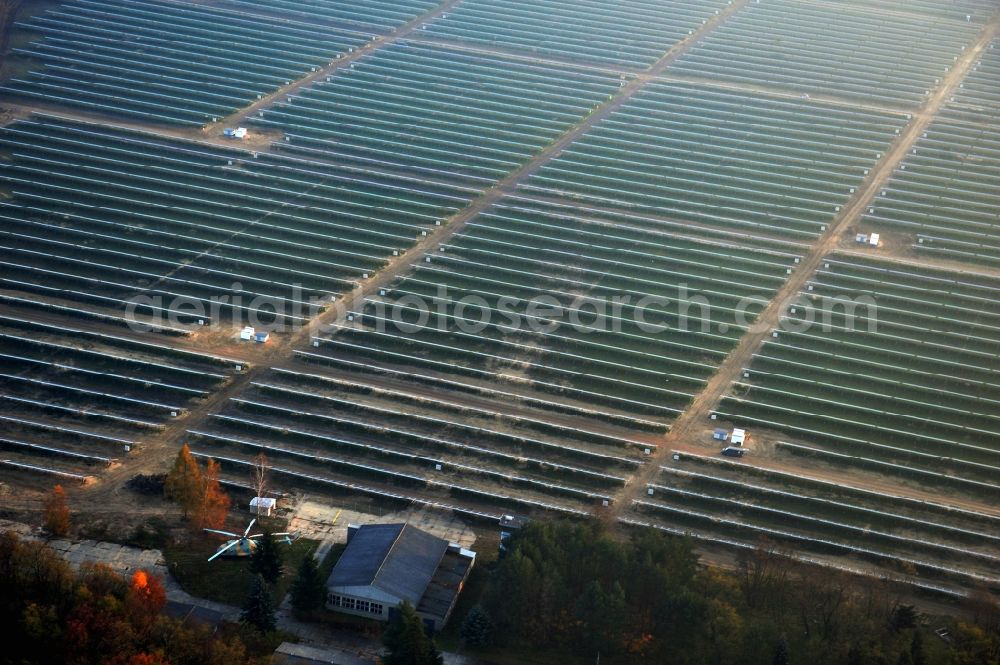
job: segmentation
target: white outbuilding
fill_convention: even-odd
[[[271,516],[276,507],[276,499],[268,497],[254,497],[250,502],[250,512],[255,515],[269,517]]]

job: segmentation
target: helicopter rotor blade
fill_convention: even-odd
[[[234,547],[239,544],[240,540],[234,540],[229,543],[220,549],[214,554],[208,558],[208,562],[212,561],[216,558],[222,555],[230,549]]]
[[[205,528],[203,531],[216,534],[223,535],[233,538],[240,538],[239,534],[234,533],[215,529]]]
[[[252,527],[256,522],[256,518],[255,518],[251,520],[251,521],[248,525],[243,535],[244,538],[246,538]]]

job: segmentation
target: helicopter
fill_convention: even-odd
[[[253,518],[242,535],[235,533],[215,529],[205,528],[204,531],[230,537],[229,541],[220,546],[214,554],[208,558],[209,562],[223,555],[231,557],[246,557],[252,555],[257,546],[257,539],[263,537],[263,533],[248,535],[251,529],[257,520]],[[290,544],[299,537],[298,532],[281,532],[272,534],[280,542]]]

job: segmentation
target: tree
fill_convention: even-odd
[[[594,579],[574,604],[572,614],[575,626],[573,644],[576,651],[585,655],[603,654],[607,656],[618,653],[624,633],[623,626],[625,618],[625,598],[624,591],[618,583],[614,583],[609,591],[605,591],[599,581]]]
[[[269,531],[264,531],[263,535],[257,541],[251,556],[251,570],[256,574],[261,576],[268,582],[272,584],[276,582],[281,574],[283,565],[282,554],[274,537]]]
[[[197,528],[218,528],[223,525],[230,506],[229,499],[222,490],[219,481],[219,464],[211,459],[207,460],[204,471],[199,466],[188,446],[184,444],[178,453],[173,466],[164,483],[166,497],[181,505],[185,519],[191,518],[193,526]]]
[[[460,630],[460,637],[467,646],[474,648],[486,648],[492,644],[493,630],[493,623],[489,614],[481,605],[477,604],[471,608],[463,621]]]
[[[269,465],[267,457],[262,451],[254,458],[253,472],[253,484],[257,497],[265,498],[267,487],[267,474],[269,469]],[[261,506],[258,503],[257,510],[257,515],[260,515]]]
[[[13,534],[0,532],[0,625],[4,625],[4,647],[0,662],[22,665],[57,663],[69,665],[250,665],[258,661],[247,656],[244,643],[225,628],[217,632],[200,625],[188,625],[162,614],[166,596],[159,578],[139,570],[129,580],[107,565],[83,566],[77,573],[43,541],[22,542]]]
[[[56,484],[45,504],[44,519],[45,527],[53,536],[62,537],[68,534],[70,527],[70,514],[66,499],[65,491],[61,485]]]
[[[151,625],[162,611],[166,603],[166,593],[161,579],[145,570],[138,570],[133,575],[125,603],[133,622],[141,622],[146,626]]]
[[[426,635],[422,619],[417,614],[412,605],[405,601],[398,606],[398,611],[391,621],[383,636],[383,643],[389,652],[383,659],[384,665],[441,665],[443,661],[431,638]]]
[[[773,665],[789,665],[790,660],[789,657],[789,650],[787,641],[785,637],[782,637],[779,641],[776,647],[773,659]]]
[[[260,575],[256,575],[253,582],[248,596],[243,607],[240,618],[241,622],[254,627],[261,633],[267,633],[273,631],[276,627],[275,611],[270,588],[265,579]]]
[[[164,487],[166,497],[180,504],[185,518],[194,513],[202,502],[203,490],[202,474],[187,444],[184,444],[178,453],[173,466],[166,479]]]
[[[201,475],[201,480],[194,518],[195,524],[198,528],[218,528],[223,525],[230,508],[230,501],[228,497],[223,491],[219,482],[219,464],[212,459],[208,459],[204,471]]]
[[[898,606],[891,615],[890,622],[891,628],[895,631],[899,631],[914,628],[918,623],[920,619],[919,613],[913,605],[902,604]]]
[[[910,647],[911,658],[913,665],[927,665],[927,657],[924,645],[922,632],[918,629],[913,634]]]
[[[321,609],[326,603],[327,592],[324,580],[314,557],[306,556],[300,564],[294,581],[290,590],[292,607],[297,611],[306,613]]]

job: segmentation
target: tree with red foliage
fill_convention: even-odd
[[[45,542],[23,542],[14,534],[0,532],[0,625],[4,626],[6,640],[0,662],[27,665],[58,663],[69,665],[249,665],[257,661],[248,656],[244,643],[235,628],[212,631],[201,625],[188,626],[161,613],[166,601],[162,580],[146,571],[138,571],[128,579],[106,565],[85,566],[76,574]]]
[[[221,488],[219,481],[219,464],[212,459],[208,459],[201,480],[201,485],[199,501],[194,517],[194,523],[199,528],[220,528],[224,523],[230,507],[230,500]]]
[[[128,592],[125,598],[125,606],[134,623],[143,627],[147,632],[162,611],[166,603],[166,594],[164,586],[160,578],[144,570],[139,570],[133,574]]]
[[[143,652],[141,653],[133,654],[122,664],[133,665],[169,665],[170,661],[161,653],[154,653],[152,654]],[[117,665],[117,661],[111,660],[108,665]]]
[[[53,489],[51,494],[47,500],[45,506],[44,519],[45,527],[53,536],[62,537],[68,534],[70,527],[70,513],[67,502],[65,492],[62,486],[57,484]]]
[[[219,481],[219,464],[211,459],[207,459],[204,470],[200,466],[185,443],[175,459],[174,464],[165,481],[164,490],[167,497],[181,505],[184,517],[190,518],[192,526],[197,529],[210,528],[219,528],[223,525],[230,506],[230,501],[221,488]]]

